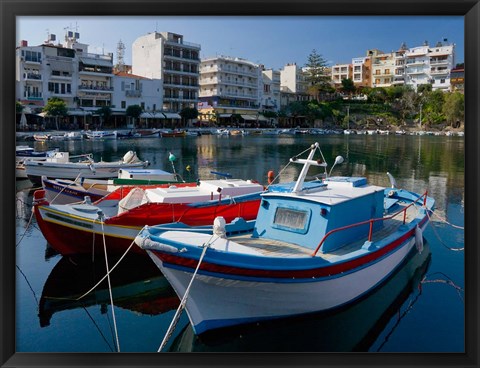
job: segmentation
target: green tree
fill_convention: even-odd
[[[395,106],[403,122],[405,123],[407,119],[413,117],[418,110],[418,96],[416,92],[411,89],[404,89],[402,96],[398,100]]]
[[[56,128],[57,130],[59,129],[58,122],[58,117],[61,116],[66,116],[68,110],[65,102],[61,99],[57,97],[53,97],[48,99],[47,103],[42,110],[42,111],[46,113],[46,116],[51,117],[55,117]]]
[[[21,114],[22,113],[24,109],[24,105],[17,101],[16,102],[16,112],[17,114]]]
[[[442,110],[444,103],[444,93],[440,90],[436,90],[431,92],[423,92],[420,98],[422,105],[422,124],[425,123],[429,125],[433,125],[441,123],[445,121],[445,117],[443,114]]]
[[[309,86],[308,90],[311,95],[318,101],[320,100],[320,95],[331,91],[330,81],[331,79],[329,74],[327,71],[327,62],[314,48],[311,53],[308,57],[308,61],[305,65],[305,72],[306,80]]]
[[[356,89],[356,87],[352,79],[348,78],[349,79],[343,79],[341,82],[342,86],[341,88],[342,92],[346,93],[349,95],[351,95],[355,93]]]
[[[381,87],[375,87],[377,88],[370,89],[367,95],[370,101],[374,103],[385,103],[387,100],[388,96],[385,88]]]
[[[445,99],[444,103],[442,107],[442,111],[445,117],[448,124],[458,129],[460,122],[464,121],[465,108],[464,105],[464,95],[458,92],[453,93],[449,93],[445,95]]]
[[[126,110],[126,116],[127,116],[131,119],[133,119],[133,126],[135,127],[136,118],[137,119],[139,118],[143,111],[142,107],[139,105],[129,105]]]
[[[110,118],[112,114],[112,111],[110,107],[108,106],[103,106],[96,111],[96,112],[100,117],[100,126],[102,126],[104,122],[107,123]]]
[[[426,92],[427,93],[432,91],[432,85],[430,84],[422,84],[417,86],[417,93],[421,94]]]
[[[305,116],[306,114],[307,119],[310,123],[311,128],[312,127],[316,119],[323,119],[324,117],[324,113],[322,108],[320,104],[316,101],[311,101],[306,103]]]
[[[186,107],[181,110],[179,114],[181,116],[185,126],[187,125],[186,123],[191,119],[196,119],[198,116],[198,110],[195,108]]]

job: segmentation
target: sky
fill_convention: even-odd
[[[115,64],[117,44],[121,40],[125,46],[124,62],[131,65],[131,45],[138,37],[153,32],[170,32],[182,34],[186,42],[201,44],[200,57],[224,56],[239,57],[278,70],[288,63],[294,63],[303,67],[314,49],[326,60],[328,65],[351,63],[352,58],[365,56],[368,49],[378,49],[384,52],[397,51],[404,41],[408,47],[421,46],[426,41],[432,46],[445,39],[456,45],[455,63],[462,63],[464,59],[464,16],[298,16],[294,17],[264,16],[155,16],[148,17],[90,16],[67,16],[49,17],[21,16],[17,19],[16,37],[18,46],[21,40],[27,40],[30,47],[42,44],[50,34],[55,34],[58,41],[62,42],[67,30],[80,33],[79,42],[89,44],[89,53],[113,53]]]

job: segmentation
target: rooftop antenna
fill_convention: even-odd
[[[124,43],[120,40],[119,41],[117,44],[117,69],[121,71],[124,71],[124,57],[125,47]]]

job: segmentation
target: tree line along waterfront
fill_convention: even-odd
[[[315,99],[307,101],[294,101],[278,112],[264,111],[263,115],[267,118],[278,121],[277,127],[283,128],[300,127],[304,128],[323,127],[349,129],[359,129],[381,127],[400,127],[409,126],[427,129],[463,128],[464,124],[464,95],[459,92],[451,92],[433,91],[426,86],[416,91],[404,86],[370,88],[366,87],[354,93],[347,87],[343,91],[348,93],[347,98],[338,93],[329,95],[327,100]],[[67,106],[60,98],[51,98],[44,108],[46,129],[69,129],[61,123],[67,115]],[[114,123],[114,118],[110,107],[103,107],[96,111],[100,122],[97,128],[122,128]],[[183,118],[167,127],[179,128],[189,126],[198,116],[198,110],[194,108],[185,108],[178,114]],[[142,108],[138,105],[132,105],[127,108],[126,116],[139,123]],[[241,116],[232,115],[231,126],[244,126]],[[250,127],[273,127],[268,123],[263,122],[253,123],[249,122]],[[166,127],[164,121],[154,122],[149,127]],[[17,102],[17,115],[21,114],[23,109],[22,105]],[[222,126],[212,121],[210,126]],[[39,117],[38,121],[41,125],[44,119]],[[348,87],[348,79],[344,84]]]

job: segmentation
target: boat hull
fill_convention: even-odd
[[[45,176],[48,178],[60,178],[73,180],[79,177],[91,179],[106,179],[118,177],[118,171],[122,169],[143,168],[147,165],[143,162],[133,163],[129,164],[125,163],[94,163],[94,170],[91,169],[89,163],[73,163],[65,164],[41,162],[30,161],[26,163],[26,174],[31,181],[37,184],[41,184],[41,177]]]
[[[181,222],[190,226],[198,226],[211,225],[217,216],[223,216],[227,222],[232,222],[236,217],[241,217],[247,221],[255,219],[260,205],[260,199],[253,199],[246,202],[222,204],[213,204],[203,207],[194,207],[184,204],[157,203],[153,204],[147,204],[127,213],[107,219],[104,221],[97,217],[97,207],[92,206],[94,212],[88,216],[82,216],[80,212],[62,211],[62,206],[51,206],[40,201],[34,205],[34,212],[39,226],[45,238],[52,248],[63,255],[99,253],[104,253],[103,246],[105,241],[108,254],[123,254],[131,245],[141,229],[146,225],[150,226],[175,222]],[[134,245],[130,251],[145,255],[145,251]],[[40,197],[42,191],[36,191],[35,195]]]
[[[272,276],[268,278],[248,275],[250,270],[235,271],[231,274],[213,272],[215,265],[210,265],[209,271],[201,271],[206,265],[202,265],[189,292],[186,307],[191,324],[196,334],[200,334],[208,330],[265,320],[324,311],[340,307],[356,300],[370,291],[383,282],[404,260],[415,245],[415,227],[407,233],[384,247],[390,252],[370,253],[366,256],[348,261],[325,275],[325,265],[316,269],[300,270],[296,273],[291,269],[283,269],[292,275],[321,275],[305,277]],[[183,297],[192,277],[193,267],[196,267],[197,260],[191,260],[190,269],[169,260],[169,255],[160,251],[146,250],[179,295]],[[424,218],[421,223],[423,229],[427,222]],[[207,250],[205,261],[209,261]],[[272,275],[280,275],[274,271]]]
[[[95,188],[93,185],[92,188],[86,189],[77,183],[74,182],[67,184],[58,183],[53,180],[42,180],[42,184],[48,202],[58,204],[67,204],[77,202],[84,200],[85,196],[89,196],[92,202],[95,202],[111,192],[105,190]],[[107,187],[106,183],[103,187]]]

